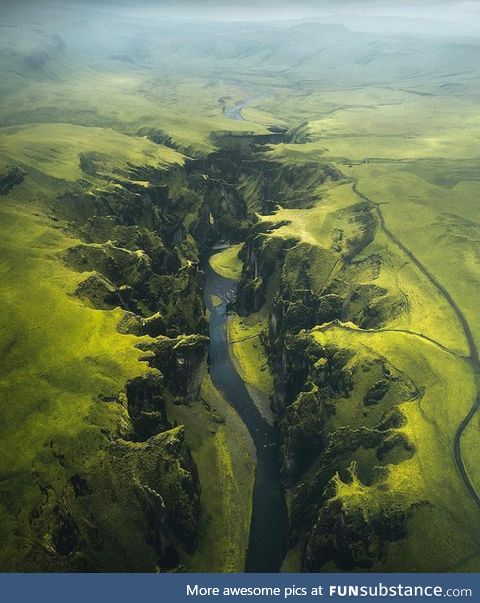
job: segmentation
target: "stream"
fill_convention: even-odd
[[[250,396],[230,357],[227,335],[227,303],[235,298],[237,282],[216,274],[205,261],[205,304],[210,313],[209,323],[210,345],[210,372],[213,383],[223,394],[225,398],[236,410],[249,431],[256,449],[256,471],[253,495],[252,514],[246,572],[278,572],[284,556],[283,529],[286,524],[286,511],[279,470],[278,453],[279,440],[276,430],[263,418]],[[212,303],[212,295],[218,296],[223,302],[215,307]],[[238,501],[239,506],[244,501]]]
[[[263,98],[268,98],[268,94],[263,93],[254,95],[240,101],[231,107],[226,109],[225,108],[224,116],[235,121],[247,121],[244,117],[242,113],[242,109]]]

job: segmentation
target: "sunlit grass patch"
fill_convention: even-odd
[[[231,316],[228,323],[228,336],[232,358],[254,401],[262,414],[268,419],[272,420],[271,402],[270,397],[273,392],[273,376],[269,367],[267,354],[261,337],[267,327],[267,315],[264,310],[246,317],[242,317],[236,314]]]
[[[168,409],[171,418],[185,424],[187,441],[191,445],[193,456],[197,465],[202,489],[201,504],[201,518],[198,548],[194,555],[185,557],[185,562],[189,571],[206,572],[243,572],[248,546],[254,476],[254,448],[247,429],[236,412],[214,386],[208,374],[203,381],[201,392],[201,400],[190,407],[174,406]]]
[[[243,244],[235,244],[237,245],[232,245],[225,249],[210,256],[209,263],[214,271],[223,277],[235,280],[239,280],[242,270],[242,263],[238,256],[238,254]]]

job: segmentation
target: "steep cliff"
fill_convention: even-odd
[[[402,289],[384,286],[392,258],[378,243],[382,235],[375,205],[357,197],[349,182],[335,169],[318,163],[315,169],[308,163],[285,166],[285,179],[273,178],[272,185],[290,183],[297,194],[278,194],[279,206],[251,204],[261,214],[239,253],[244,265],[235,306],[241,316],[267,312],[268,328],[262,341],[273,375],[272,407],[281,437],[281,466],[290,515],[289,546],[298,553],[300,566],[306,571],[318,571],[326,568],[347,570],[380,568],[386,561],[389,543],[407,540],[409,522],[418,510],[433,508],[420,491],[401,492],[396,486],[393,467],[409,461],[416,453],[416,446],[409,437],[408,420],[399,406],[421,400],[424,388],[410,370],[399,368],[390,350],[385,357],[355,343],[355,333],[388,333],[389,325],[400,323],[411,310]],[[257,191],[266,195],[254,173],[251,181],[245,175],[242,188],[254,199]],[[269,174],[282,172],[279,165],[262,166]]]

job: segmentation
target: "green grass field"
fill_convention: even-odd
[[[267,316],[265,312],[260,312],[243,318],[235,314],[231,317],[228,326],[228,334],[231,356],[239,373],[242,377],[252,398],[258,407],[261,413],[270,423],[273,419],[270,398],[273,392],[273,379],[261,335],[267,328]]]

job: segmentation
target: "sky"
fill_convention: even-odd
[[[108,12],[113,11],[137,17],[218,21],[229,20],[256,21],[286,19],[313,19],[328,22],[342,23],[352,30],[381,32],[383,30],[411,33],[428,33],[432,31],[440,35],[463,33],[471,35],[480,35],[480,0],[69,0],[0,0],[0,7],[13,6],[18,10],[21,5],[25,6],[29,4],[37,9],[56,1],[64,9],[70,4],[87,6],[96,10]]]
[[[343,22],[354,28],[356,23],[359,29],[369,28],[368,21],[377,20],[379,28],[387,19],[393,26],[395,18],[400,18],[402,22],[397,24],[398,30],[407,27],[406,20],[419,22],[427,20],[442,21],[464,27],[468,31],[477,29],[480,34],[480,0],[295,0],[149,0],[137,2],[130,0],[96,0],[95,5],[123,6],[125,10],[135,13],[162,13],[174,16],[183,15],[194,19],[225,20],[255,20],[320,18],[336,22]],[[417,23],[419,29],[425,28],[427,24]],[[376,29],[375,23],[370,23],[370,29]]]

